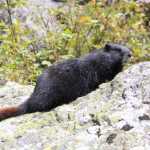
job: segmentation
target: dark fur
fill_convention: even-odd
[[[42,73],[37,80],[37,83],[33,93],[28,100],[24,103],[17,107],[16,113],[13,113],[12,116],[39,111],[48,111],[58,106],[72,101],[81,96],[85,95],[90,92],[96,89],[98,85],[106,81],[113,79],[116,74],[122,70],[124,59],[128,58],[130,54],[130,50],[123,46],[115,44],[107,44],[104,49],[97,50],[85,56],[78,59],[74,59],[65,61],[61,63],[51,66]],[[1,118],[4,119],[4,111]],[[9,118],[11,113],[9,112]],[[0,115],[1,117],[1,110]]]

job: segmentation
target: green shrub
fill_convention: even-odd
[[[55,62],[63,59],[67,59],[80,56],[91,51],[95,47],[102,47],[105,43],[109,42],[113,42],[122,43],[128,45],[132,48],[134,57],[132,63],[139,61],[150,60],[149,51],[150,53],[150,37],[147,26],[145,22],[145,18],[147,18],[146,13],[143,12],[143,7],[139,4],[132,1],[128,2],[123,0],[107,5],[106,0],[102,0],[99,2],[93,0],[85,5],[83,6],[77,4],[75,0],[70,0],[65,4],[65,8],[50,9],[48,14],[56,16],[60,30],[54,32],[47,30],[46,32],[46,36],[41,39],[44,44],[44,48],[38,50],[32,51],[28,50],[30,46],[35,44],[38,41],[35,36],[33,39],[28,39],[29,35],[33,34],[33,31],[28,29],[22,28],[19,20],[11,21],[10,19],[11,24],[7,24],[2,21],[0,23],[0,33],[1,31],[0,41],[4,42],[0,45],[0,76],[7,79],[17,81],[23,83],[31,83],[35,82],[36,76],[40,73],[42,69],[50,65]],[[17,4],[18,0],[14,1],[9,7],[9,9],[16,7],[20,7]],[[3,9],[8,9],[8,5],[3,6]],[[38,23],[41,24],[42,22],[39,17]]]

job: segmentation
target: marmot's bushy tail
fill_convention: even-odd
[[[6,119],[10,117],[17,116],[23,113],[20,113],[20,109],[19,106],[17,107],[8,107],[0,108],[0,121]]]

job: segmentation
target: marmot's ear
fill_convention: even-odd
[[[107,43],[109,44],[106,44],[104,48],[105,50],[105,51],[109,52],[111,49],[111,44]]]

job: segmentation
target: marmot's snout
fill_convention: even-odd
[[[125,63],[130,59],[132,55],[132,51],[128,48],[127,47],[123,47],[121,51],[122,51],[122,55],[123,57],[122,62]]]
[[[129,59],[132,55],[132,54],[131,51],[128,55]]]

